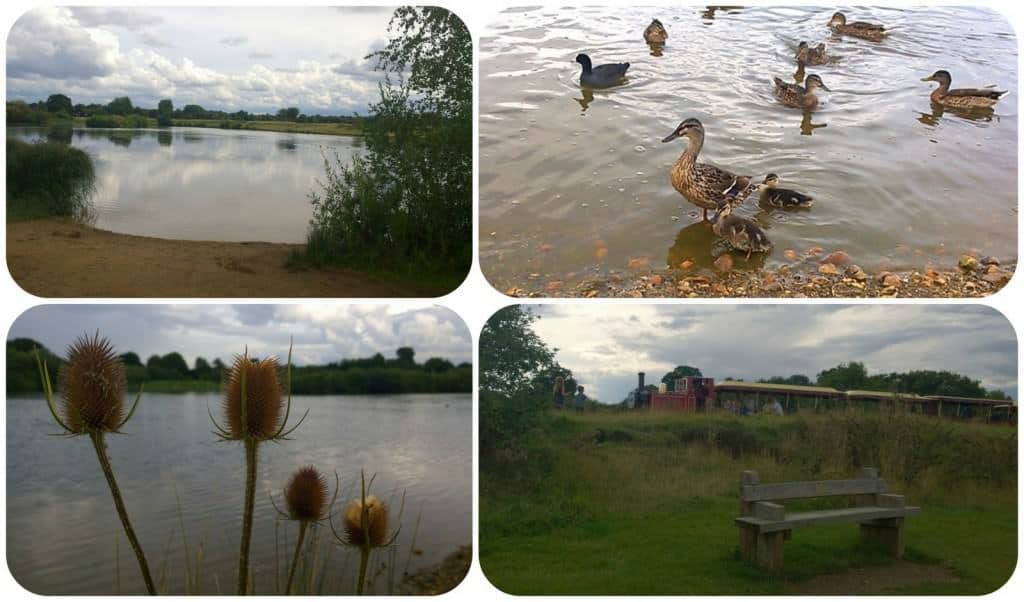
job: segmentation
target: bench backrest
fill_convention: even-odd
[[[807,481],[761,484],[758,474],[754,471],[744,471],[741,476],[740,499],[742,503],[803,499],[836,496],[871,495],[887,493],[888,489],[884,480],[878,477],[877,470],[872,468],[865,468],[857,478],[843,480]]]

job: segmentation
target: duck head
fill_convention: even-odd
[[[951,83],[951,76],[949,72],[945,70],[938,70],[929,76],[922,78],[922,81],[934,81],[940,84],[940,86],[944,86],[948,87]]]
[[[679,124],[673,132],[662,140],[663,143],[670,142],[682,136],[689,137],[702,137],[704,133],[703,127],[700,121],[695,118],[688,118]]]
[[[773,173],[769,173],[763,180],[762,185],[767,188],[772,188],[778,184],[780,180],[780,178],[777,174]]]
[[[798,46],[796,53],[796,56],[799,57],[809,49],[808,45],[806,41],[801,41]]]
[[[831,18],[828,24],[830,27],[841,26],[846,24],[846,16],[841,12],[836,12]]]
[[[721,219],[727,217],[731,214],[733,207],[732,203],[727,199],[723,198],[717,202],[717,208],[714,214],[709,219],[710,224],[716,224]]]
[[[805,83],[805,87],[808,91],[812,91],[816,88],[820,88],[827,91],[831,91],[823,82],[820,77],[816,74],[812,74],[807,76]]]

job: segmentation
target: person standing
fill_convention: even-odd
[[[565,386],[564,377],[558,375],[555,380],[553,391],[554,403],[555,409],[560,410],[564,409],[565,393]]]
[[[574,398],[574,407],[575,411],[580,412],[584,411],[587,397],[584,393],[584,387],[580,384],[577,388],[577,392]]]

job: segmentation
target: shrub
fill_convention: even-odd
[[[8,207],[34,215],[70,216],[79,217],[87,214],[89,200],[94,190],[95,175],[92,160],[84,151],[61,143],[47,142],[30,143],[8,138],[7,143],[7,185]]]

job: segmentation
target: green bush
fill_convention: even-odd
[[[150,120],[145,117],[137,115],[92,115],[86,119],[85,123],[88,128],[145,128],[150,126]]]
[[[7,138],[7,189],[8,211],[19,215],[34,216],[70,216],[79,217],[87,214],[89,200],[94,190],[95,173],[92,161],[88,154],[81,150],[61,143],[49,142],[28,143],[20,140]]]

